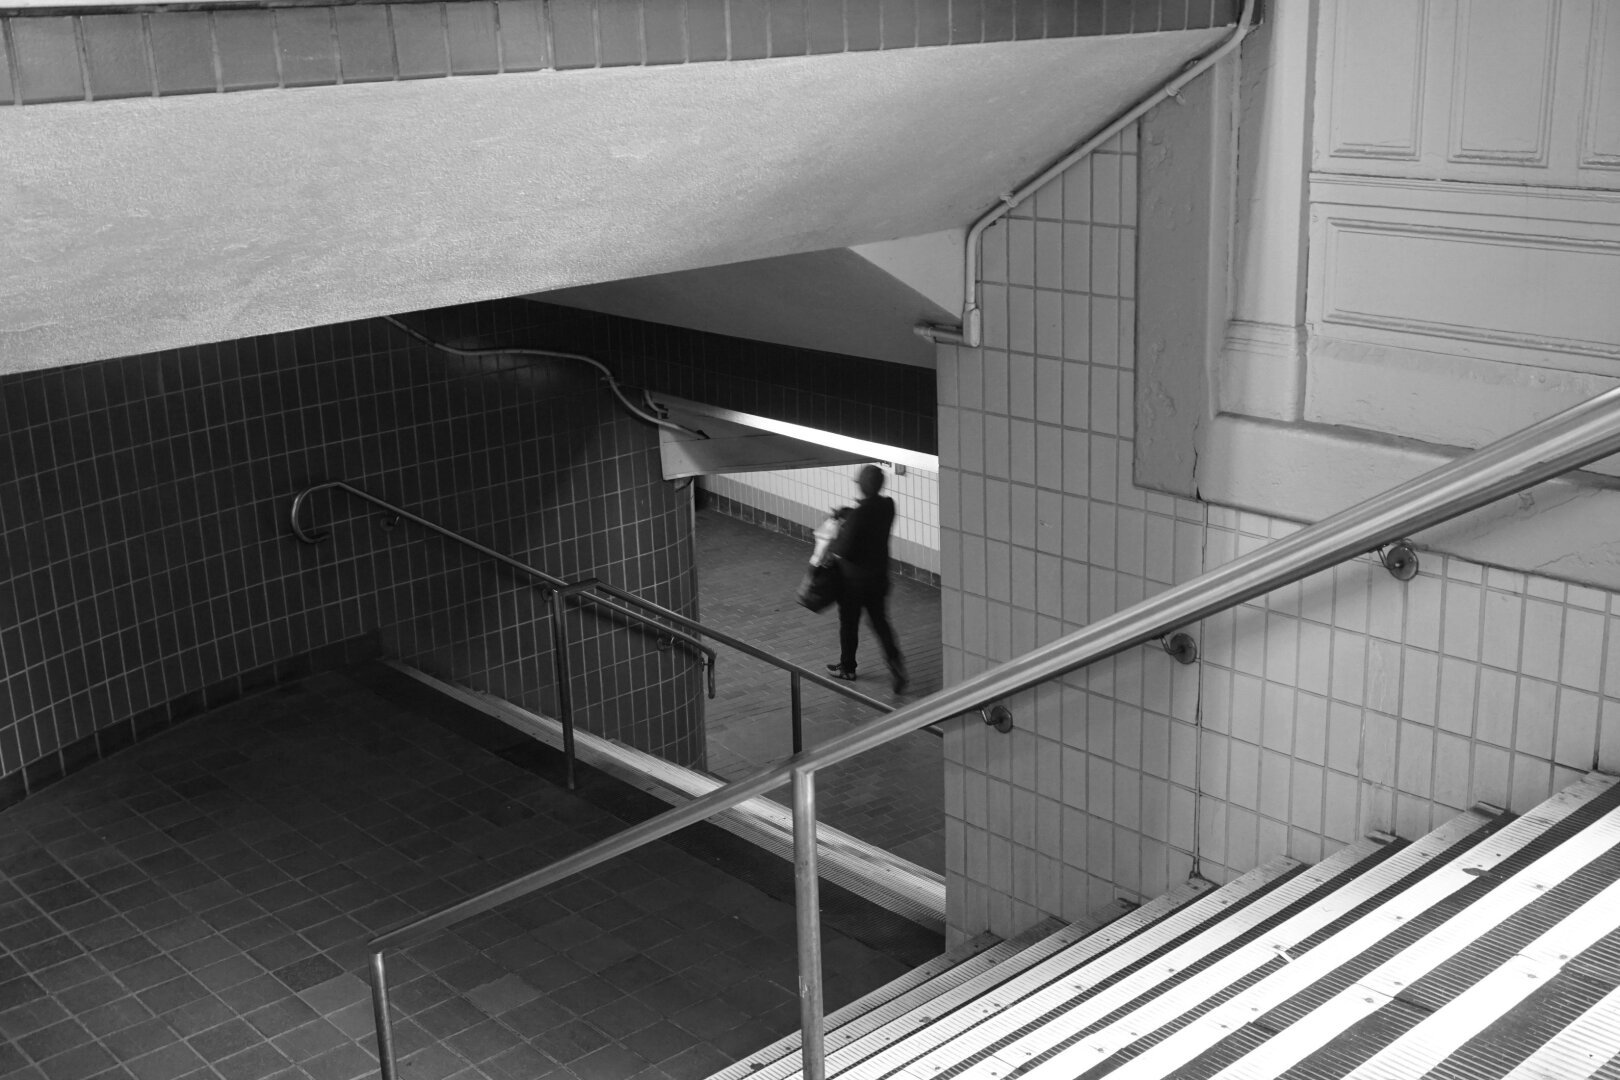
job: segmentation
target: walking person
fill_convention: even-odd
[[[886,476],[878,466],[871,464],[863,466],[856,478],[862,497],[845,520],[828,553],[843,577],[838,600],[841,657],[827,669],[838,678],[855,681],[860,614],[864,611],[882,649],[892,680],[893,692],[902,694],[908,682],[904,661],[887,615],[886,605],[889,588],[889,539],[896,511],[893,499],[881,494]]]

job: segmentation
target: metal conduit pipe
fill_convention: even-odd
[[[1224,41],[1173,78],[1013,192],[1002,195],[998,204],[972,224],[966,236],[964,263],[964,308],[960,327],[951,327],[925,323],[914,326],[914,333],[932,342],[977,348],[981,345],[983,316],[978,296],[978,270],[983,233],[992,225],[1069,167],[1085,157],[1167,98],[1178,97],[1181,89],[1238,47],[1253,29],[1252,19],[1256,0],[1245,0],[1238,23]]]
[[[626,396],[611,371],[601,362],[585,355],[551,350],[511,347],[480,349],[464,349],[443,344],[414,329],[395,317],[385,315],[380,317],[414,339],[435,349],[452,355],[472,357],[490,355],[511,355],[575,361],[589,365],[598,371],[612,393],[624,409],[639,419],[663,429],[705,439],[709,438],[704,432],[689,428],[655,415],[639,407]]]

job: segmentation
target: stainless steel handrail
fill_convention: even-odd
[[[715,669],[718,654],[697,635],[706,637],[775,666],[790,675],[790,715],[792,752],[803,751],[802,683],[806,680],[885,714],[895,707],[849,687],[846,682],[831,678],[594,577],[573,582],[531,566],[344,481],[328,481],[308,487],[295,496],[289,514],[291,530],[298,539],[313,546],[326,538],[330,530],[308,531],[302,526],[303,506],[311,495],[324,490],[338,490],[375,506],[392,515],[410,521],[542,583],[550,596],[554,627],[561,627],[565,600],[577,596],[702,652],[707,670],[707,694],[712,700],[716,696]],[[575,757],[571,709],[571,668],[566,642],[560,637],[553,650],[557,671],[560,716],[569,787],[573,786]],[[604,599],[597,592],[639,607],[690,632],[686,633]],[[924,729],[937,736],[944,734],[936,725]]]
[[[809,1080],[823,1080],[821,986],[814,774],[924,726],[944,721],[1133,647],[1153,641],[1215,613],[1620,451],[1620,388],[1558,414],[1186,582],[792,758],[634,826],[549,865],[443,909],[392,928],[372,939],[371,975],[384,1079],[396,1080],[383,953],[556,882],[792,781],[804,1076]]]
[[[301,524],[302,508],[310,495],[323,490],[338,490],[369,503],[398,518],[405,519],[494,560],[540,583],[552,609],[552,656],[556,668],[558,712],[563,731],[566,781],[570,791],[575,787],[576,758],[572,702],[572,672],[566,624],[566,601],[575,596],[653,631],[661,638],[680,642],[700,652],[706,670],[708,697],[714,698],[717,652],[694,635],[663,625],[649,615],[615,603],[595,593],[600,592],[668,619],[682,619],[677,613],[594,577],[580,582],[571,582],[526,564],[343,481],[327,481],[307,488],[294,497],[289,514],[291,532],[306,544],[316,545],[330,535],[330,530],[306,531]]]
[[[330,530],[306,531],[301,524],[302,509],[309,496],[324,490],[339,490],[475,551],[537,581],[552,589],[573,589],[579,584],[538,569],[343,481],[327,481],[310,486],[295,496],[289,512],[291,530],[297,538],[307,544],[318,544],[330,535]],[[600,597],[576,589],[575,593],[592,603],[653,628],[672,639],[681,641],[702,652],[712,663],[716,651],[695,637],[666,626],[635,611],[627,610]],[[663,618],[691,625],[691,621],[662,606],[593,577],[591,587],[621,601],[635,605]]]
[[[307,488],[295,497],[289,514],[294,535],[306,543],[317,544],[328,535],[328,531],[308,532],[301,525],[302,508],[309,495],[335,488],[415,523],[557,589],[575,589],[585,586],[604,592],[617,599],[637,605],[678,626],[770,664],[793,675],[796,696],[799,680],[806,680],[884,713],[894,711],[894,706],[853,689],[844,682],[802,666],[734,636],[718,630],[596,578],[572,582],[532,567],[343,481],[328,481]],[[710,658],[711,670],[716,651],[697,638],[641,617],[585,592],[586,598],[628,617],[642,621],[664,633],[695,645]]]

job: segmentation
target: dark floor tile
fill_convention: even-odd
[[[121,1061],[127,1062],[180,1041],[180,1037],[164,1020],[153,1018],[102,1036],[102,1043]]]
[[[163,1019],[184,1038],[212,1028],[239,1015],[217,997],[207,996],[191,1002],[165,1015]]]
[[[26,1036],[50,1027],[68,1018],[66,1011],[54,1000],[46,998],[34,1000],[14,1007],[0,1014],[0,1033],[14,1040],[19,1040]]]
[[[409,1075],[417,1080],[445,1080],[466,1068],[469,1063],[443,1045],[434,1044],[400,1060],[401,1072]]]
[[[273,974],[293,991],[300,992],[329,981],[344,973],[340,967],[324,956],[315,955],[300,959],[275,970]]]
[[[672,1080],[702,1080],[730,1064],[732,1059],[704,1042],[659,1063],[657,1067]]]
[[[215,1062],[235,1054],[248,1047],[260,1043],[263,1037],[260,1033],[242,1020],[233,1019],[223,1024],[192,1036],[188,1041],[192,1048],[207,1061]]]
[[[266,971],[250,958],[224,943],[225,956],[211,963],[194,969],[194,979],[210,990],[216,992],[265,975]],[[209,949],[207,953],[211,954],[217,950]],[[224,942],[217,938],[212,940]]]
[[[77,1020],[69,1017],[49,1026],[30,1033],[18,1039],[18,1043],[28,1056],[35,1061],[42,1061],[91,1042],[93,1037]]]
[[[73,794],[87,777],[129,766],[143,809],[91,818],[62,816],[60,844],[105,833],[105,845],[74,855],[108,907],[71,936],[94,951],[61,959],[46,969],[86,1032],[130,1055],[126,1072],[104,1080],[344,1080],[375,1076],[374,1033],[359,908],[375,918],[402,894],[436,905],[506,877],[496,860],[536,864],[619,827],[600,811],[336,676],[338,713],[316,720],[307,693],[256,716],[245,701],[193,721],[159,742],[65,779],[29,805],[39,807]],[[669,1080],[710,1061],[717,1048],[662,1018],[700,1002],[734,1010],[729,1022],[702,1014],[730,1045],[782,1019],[777,1011],[756,1015],[764,992],[748,992],[738,944],[771,975],[792,966],[791,913],[722,872],[663,843],[542,895],[483,916],[389,960],[398,1040],[411,1080],[531,1080],[615,1074]],[[369,732],[323,756],[324,767],[347,770],[353,782],[323,782],[321,800],[278,803],[273,815],[259,799],[286,786],[281,755],[349,726]],[[26,949],[62,936],[0,880],[0,928]],[[12,1042],[70,1019],[57,1002],[42,998],[0,1012],[0,1034]],[[441,828],[414,824],[394,851],[375,838],[419,804],[449,816]],[[22,860],[41,892],[67,887],[49,856]],[[25,977],[22,966],[0,959],[0,985]],[[153,789],[142,761],[160,761],[166,789]],[[543,844],[510,823],[546,822]],[[185,890],[172,900],[139,866]],[[51,899],[77,911],[69,888]],[[281,963],[266,973],[249,953]]]
[[[293,1029],[271,1039],[271,1044],[295,1064],[305,1062],[343,1046],[350,1045],[348,1037],[324,1019],[318,1019]]]
[[[647,1067],[648,1063],[636,1054],[621,1046],[610,1044],[572,1063],[570,1068],[580,1080],[617,1080],[634,1074]]]
[[[353,1080],[357,1077],[368,1076],[376,1072],[377,1065],[368,1054],[352,1043],[338,1048],[301,1063],[301,1070],[313,1080]]]
[[[435,1037],[441,1039],[486,1020],[485,1015],[471,1004],[458,997],[454,997],[420,1012],[414,1018],[417,1023]]]
[[[213,1068],[223,1080],[261,1080],[288,1067],[290,1063],[287,1058],[267,1043],[258,1043],[234,1055],[213,1063]]]
[[[474,1065],[524,1044],[523,1039],[499,1022],[493,1019],[487,1020],[442,1039],[445,1045]]]
[[[10,1008],[47,997],[47,990],[32,977],[21,977],[0,984],[0,1013]]]
[[[565,1064],[571,1062],[608,1044],[611,1040],[599,1029],[585,1021],[576,1019],[568,1021],[552,1029],[530,1036],[531,1043],[550,1057]]]
[[[78,1014],[81,1021],[92,1034],[103,1037],[147,1020],[153,1015],[131,994],[117,999]]]
[[[369,1001],[371,988],[368,982],[352,974],[343,974],[305,989],[298,995],[313,1008],[324,1014],[360,1001]]]
[[[550,1075],[557,1066],[555,1062],[533,1047],[523,1045],[496,1056],[482,1064],[481,1069],[494,1080],[533,1080]]]
[[[529,1002],[539,996],[539,991],[515,974],[508,974],[467,992],[464,996],[480,1009],[490,1016],[498,1016]]]
[[[136,994],[143,1003],[155,1013],[162,1014],[170,1012],[192,1002],[209,996],[209,990],[191,976],[183,975]]]
[[[130,990],[139,992],[186,974],[182,968],[166,955],[153,955],[143,960],[115,969],[118,978]]]
[[[625,991],[601,978],[590,976],[553,991],[549,995],[551,1000],[577,1014],[583,1015],[598,1009],[625,996]]]
[[[268,1039],[316,1019],[318,1015],[311,1007],[295,996],[290,996],[274,1002],[260,1009],[248,1013],[245,1019]]]
[[[703,1040],[666,1020],[660,1020],[625,1038],[625,1045],[647,1061],[660,1062],[692,1048]]]
[[[669,1019],[678,1026],[703,1039],[710,1039],[739,1027],[743,1020],[737,1009],[717,999],[711,999],[689,1005],[671,1014]]]
[[[623,997],[585,1015],[588,1021],[616,1039],[620,1039],[647,1028],[661,1019],[661,1014],[645,1004],[631,997]]]
[[[178,1080],[201,1068],[205,1063],[199,1055],[184,1043],[175,1043],[126,1063],[126,1067],[137,1080]]]
[[[40,1070],[48,1080],[87,1080],[112,1068],[116,1063],[110,1054],[102,1047],[93,1042],[76,1047],[40,1062]]]
[[[269,975],[263,975],[217,992],[219,999],[240,1013],[245,1014],[288,996],[289,992],[283,983]]]

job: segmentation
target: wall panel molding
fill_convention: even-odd
[[[1427,48],[1428,0],[1363,0],[1353,4],[1340,2],[1330,34],[1333,44],[1331,69],[1336,91],[1330,97],[1328,142],[1333,156],[1404,161],[1417,160],[1420,151]],[[1377,57],[1378,63],[1357,61]]]
[[[1556,0],[1539,4],[1513,0],[1459,0],[1456,24],[1447,161],[1542,167],[1547,166],[1559,33],[1560,3]]]
[[[1585,93],[1582,110],[1583,121],[1580,167],[1587,169],[1620,170],[1620,13],[1610,4],[1599,3],[1594,6],[1590,28]]]
[[[1610,0],[1322,0],[1322,19],[1317,51],[1313,169],[1322,172],[1460,181],[1620,189],[1620,9]]]
[[[1620,294],[1620,197],[1604,193],[1494,185],[1415,183],[1316,176],[1312,184],[1312,282],[1307,314],[1316,335],[1570,371],[1620,375],[1620,313],[1612,299]]]

